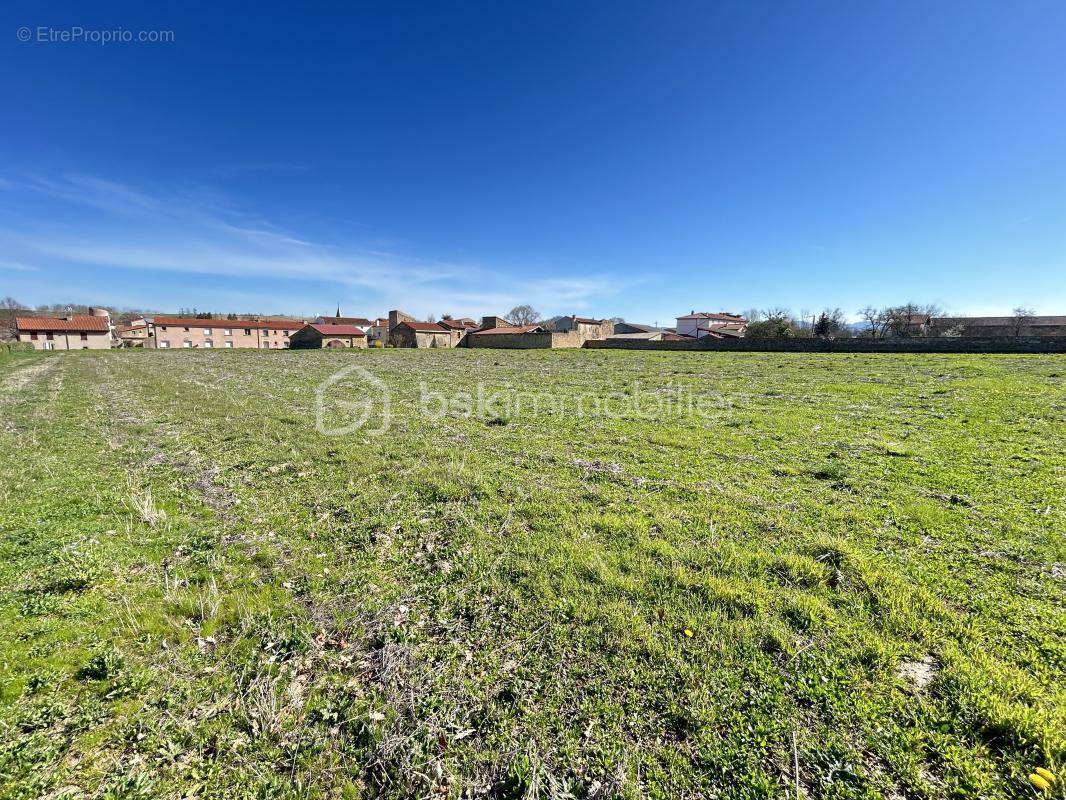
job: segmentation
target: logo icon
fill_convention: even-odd
[[[332,374],[317,387],[315,393],[315,407],[316,429],[321,435],[333,437],[349,435],[364,429],[374,416],[377,425],[365,429],[366,435],[377,436],[388,431],[391,425],[390,394],[386,384],[362,366],[353,363]]]

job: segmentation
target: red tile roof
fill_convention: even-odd
[[[160,326],[210,328],[222,328],[235,329],[239,328],[296,330],[305,326],[304,322],[286,319],[249,320],[203,319],[175,317],[155,316],[154,321],[155,325]]]
[[[110,328],[109,319],[105,317],[86,315],[75,315],[68,318],[42,317],[16,317],[16,326],[19,331],[34,332],[64,331],[85,332],[108,332]]]
[[[406,326],[418,332],[428,332],[437,333],[448,332],[448,329],[437,323],[414,321],[407,320],[400,323],[395,327]]]
[[[453,320],[441,320],[438,324],[443,327],[456,330],[466,330],[472,327],[476,327],[476,324],[471,320]]]
[[[472,332],[471,335],[490,334],[525,334],[535,332],[541,332],[545,329],[540,325],[527,325],[525,326],[508,326],[496,327]]]
[[[365,337],[366,333],[355,325],[336,324],[311,324],[307,326],[324,335],[335,335],[346,336]]]
[[[371,320],[366,318],[350,317],[329,317],[323,316],[324,324],[347,325],[353,325],[359,327],[367,327],[373,324]]]

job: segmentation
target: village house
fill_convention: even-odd
[[[368,343],[372,346],[381,347],[385,346],[388,342],[389,320],[386,318],[376,318],[366,330],[368,338]]]
[[[725,312],[714,313],[693,311],[689,314],[677,317],[675,331],[679,336],[691,338],[702,338],[708,336],[716,338],[738,338],[744,335],[748,322],[743,316]]]
[[[292,334],[289,338],[290,346],[295,349],[330,348],[367,348],[367,334],[361,329],[353,325],[328,323],[320,324],[309,324]]]
[[[290,335],[305,326],[303,322],[285,319],[239,320],[157,316],[149,320],[149,346],[159,349],[198,348],[213,349],[249,348],[264,349],[277,349],[290,348]]]
[[[466,346],[466,336],[470,333],[479,329],[479,325],[469,318],[462,318],[460,319],[442,319],[438,324],[442,327],[450,330],[455,338],[453,347],[462,347]]]
[[[147,321],[143,319],[135,319],[126,324],[119,324],[114,327],[115,334],[118,338],[120,346],[129,348],[136,347],[147,347],[149,343],[149,326]]]
[[[394,309],[389,312],[387,342],[388,346],[404,348],[452,348],[457,346],[466,334],[465,328],[458,324],[446,324],[417,320],[407,313]]]
[[[393,347],[418,348],[450,348],[455,346],[460,338],[460,333],[436,323],[408,320],[404,320],[389,330],[389,345]]]
[[[18,341],[30,343],[37,350],[110,349],[113,345],[113,336],[109,313],[104,309],[93,309],[90,315],[75,315],[57,317],[15,316],[16,337]]]
[[[573,316],[568,316],[555,319],[552,324],[553,331],[563,333],[572,332],[577,334],[573,339],[582,343],[588,340],[603,339],[614,333],[614,324],[608,319],[596,319]]]

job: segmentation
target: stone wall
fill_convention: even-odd
[[[588,340],[583,346],[587,348],[611,349],[697,351],[760,352],[922,353],[1066,353],[1066,337],[968,338],[897,338],[881,339],[855,338],[830,340],[811,338],[789,338],[762,340],[745,338],[729,340],[707,337],[690,341],[602,340]]]
[[[577,329],[561,332],[552,332],[550,346],[554,348],[580,348],[588,338],[588,334],[579,327]]]
[[[509,333],[489,334],[468,334],[465,339],[466,346],[476,348],[523,349],[549,349],[553,347],[553,334],[549,332],[537,333],[513,334]]]

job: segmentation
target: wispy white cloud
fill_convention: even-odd
[[[81,215],[60,225],[39,216],[17,229],[0,229],[0,240],[22,259],[58,265],[78,265],[211,276],[250,281],[269,279],[316,282],[324,299],[339,294],[368,298],[364,313],[398,306],[418,315],[445,312],[472,314],[502,312],[519,303],[531,303],[548,314],[586,309],[598,297],[616,292],[621,286],[609,276],[527,278],[528,270],[499,270],[476,265],[410,257],[401,254],[317,241],[288,230],[237,207],[209,187],[185,187],[166,196],[94,176],[75,175],[59,178],[35,175],[3,187],[81,210]],[[293,297],[287,292],[276,298],[275,308],[288,308]],[[176,301],[157,297],[151,304],[157,306]]]
[[[8,261],[0,261],[0,270],[5,270],[23,272],[34,272],[39,271],[37,267],[27,264],[19,262]]]

